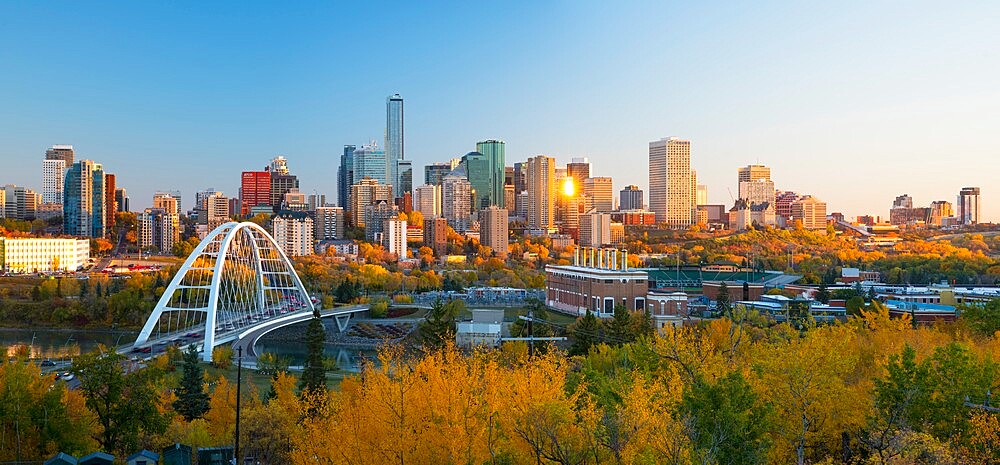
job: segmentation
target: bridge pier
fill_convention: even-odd
[[[334,318],[336,322],[337,326],[339,332],[343,333],[347,328],[352,314],[350,313],[340,315],[336,315]]]

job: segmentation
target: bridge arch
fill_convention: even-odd
[[[201,341],[204,361],[210,361],[212,350],[215,346],[235,339],[240,332],[260,322],[295,312],[313,312],[314,307],[291,262],[268,232],[258,225],[250,222],[230,222],[219,226],[208,234],[189,256],[164,291],[142,329],[133,347],[140,349],[149,345],[152,352],[157,344],[179,343],[185,345]]]

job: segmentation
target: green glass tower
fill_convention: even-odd
[[[472,172],[470,168],[470,181],[477,192],[477,199],[482,199],[478,205],[480,209],[492,206],[505,207],[504,195],[505,173],[505,142],[498,140],[486,140],[477,143],[477,152],[482,155],[485,173],[481,176],[485,178],[483,182],[483,192],[480,188],[472,179]]]

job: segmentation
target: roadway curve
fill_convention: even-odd
[[[266,334],[280,328],[307,321],[314,316],[309,312],[297,312],[282,317],[261,322],[260,324],[239,334],[232,343],[234,353],[242,347],[244,366],[255,366],[257,356],[254,348],[257,341]],[[320,317],[323,318],[353,314],[368,311],[368,304],[333,308],[320,311]]]

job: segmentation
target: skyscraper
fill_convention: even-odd
[[[64,167],[68,169],[72,165],[74,164],[75,151],[72,145],[54,145],[46,150],[45,160],[62,160],[64,163]]]
[[[468,229],[472,206],[473,187],[462,171],[460,166],[443,178],[442,185],[442,215],[451,227],[457,231],[463,231]]]
[[[7,185],[0,188],[0,217],[4,217],[18,220],[27,221],[34,220],[37,216],[37,211],[41,200],[41,196],[32,190],[23,186]]]
[[[470,152],[462,157],[460,168],[456,168],[452,173],[463,170],[466,177],[473,189],[474,202],[473,209],[478,210],[486,207],[490,205],[491,179],[491,172],[488,158],[480,152]]]
[[[337,175],[338,176],[337,205],[343,208],[348,208],[349,202],[350,187],[355,183],[353,172],[353,155],[356,148],[354,145],[345,145],[340,159],[340,163]]]
[[[748,165],[748,166],[738,168],[738,182],[755,181],[760,179],[771,180],[771,173],[769,167],[762,165]]]
[[[503,258],[507,258],[509,241],[508,238],[508,213],[506,209],[491,206],[480,211],[480,225],[481,243],[491,249],[496,256]]]
[[[297,191],[299,187],[299,181],[296,175],[288,174],[287,166],[284,170],[274,171],[270,171],[270,199],[269,203],[273,208],[275,212],[279,211],[286,195],[290,192]],[[302,204],[305,204],[304,197]]]
[[[757,206],[766,203],[772,206],[776,207],[776,192],[774,184],[770,177],[771,169],[763,165],[749,165],[738,169],[738,188],[739,198],[747,201],[748,206]]]
[[[42,201],[47,204],[62,204],[65,165],[65,161],[62,159],[44,159],[42,167]]]
[[[504,207],[505,165],[505,143],[500,140],[490,140],[477,142],[477,151],[485,157],[489,190],[485,192],[479,192],[479,198],[484,199],[486,203],[480,202],[480,208],[484,208],[488,206],[493,206]]]
[[[674,228],[686,228],[692,224],[692,214],[690,152],[690,141],[672,137],[649,143],[649,205],[654,214],[658,223],[664,223]]]
[[[586,202],[585,211],[589,212],[591,209],[595,209],[599,212],[609,212],[613,210],[614,203],[613,192],[613,181],[611,177],[588,177],[583,182],[583,193],[586,197]]]
[[[249,216],[252,208],[258,206],[264,205],[271,206],[271,180],[269,171],[242,171],[240,195],[241,216]]]
[[[643,192],[637,185],[629,185],[620,191],[619,210],[625,211],[626,210],[639,210],[643,209]]]
[[[393,162],[394,166],[393,170],[394,174],[394,191],[396,192],[395,196],[398,198],[402,198],[407,194],[412,194],[412,161],[399,159]]]
[[[980,187],[965,187],[960,190],[957,200],[958,208],[958,220],[960,224],[969,225],[979,224],[980,220],[981,207],[980,200]]]
[[[345,211],[342,207],[317,207],[315,213],[314,228],[315,238],[318,240],[329,240],[342,239],[345,232],[345,222],[346,218]]]
[[[118,210],[118,212],[129,212],[130,210],[129,199],[125,188],[116,188],[115,193],[115,199]]]
[[[441,187],[436,185],[429,184],[425,184],[414,189],[413,204],[413,209],[419,211],[425,218],[429,218],[441,215]]]
[[[285,175],[289,174],[289,170],[287,166],[287,160],[283,155],[278,155],[272,159],[269,165],[269,172]]]
[[[105,228],[107,232],[111,232],[115,225],[116,214],[118,210],[116,200],[116,174],[104,173],[105,183],[104,190],[105,194],[104,202]]]
[[[402,191],[399,176],[397,161],[404,159],[404,122],[403,99],[398,93],[386,98],[386,128],[384,145],[386,169],[388,173],[388,179],[381,182],[393,184],[395,195],[401,198],[404,192],[410,192],[410,190]]]
[[[180,212],[178,203],[175,197],[163,193],[159,193],[153,196],[153,208],[164,210],[166,213],[171,214],[179,215]]]
[[[793,220],[798,220],[802,222],[802,228],[809,230],[820,230],[826,228],[826,212],[827,204],[810,195],[805,195],[792,203],[791,208],[791,216]]]
[[[173,247],[180,239],[180,228],[179,215],[167,212],[160,208],[148,208],[137,214],[138,242],[140,249],[148,250],[153,249],[163,253],[170,253]]]
[[[554,230],[556,193],[555,184],[555,158],[540,155],[528,159],[526,169],[526,179],[527,201],[526,210],[528,229],[539,230],[546,233]]]
[[[580,158],[573,158],[570,163],[567,164],[567,176],[574,178],[574,183],[578,186],[582,186],[587,178],[591,178],[591,165],[587,157]]]
[[[381,184],[388,184],[388,173],[386,161],[386,153],[384,149],[378,147],[377,142],[373,140],[368,144],[363,145],[360,149],[355,149],[352,156],[353,166],[353,176],[354,184],[367,177],[376,180]]]
[[[442,180],[453,168],[450,163],[434,163],[425,166],[424,173],[425,184],[440,186]]]
[[[353,226],[358,227],[365,227],[365,208],[376,203],[382,202],[391,203],[393,198],[392,186],[379,183],[377,180],[370,178],[362,178],[354,185],[351,188],[349,207],[350,216]]]
[[[83,237],[100,238],[106,236],[104,205],[105,207],[105,178],[102,165],[89,160],[81,160],[70,167],[65,177],[63,206],[64,214],[64,233],[71,235]]]

